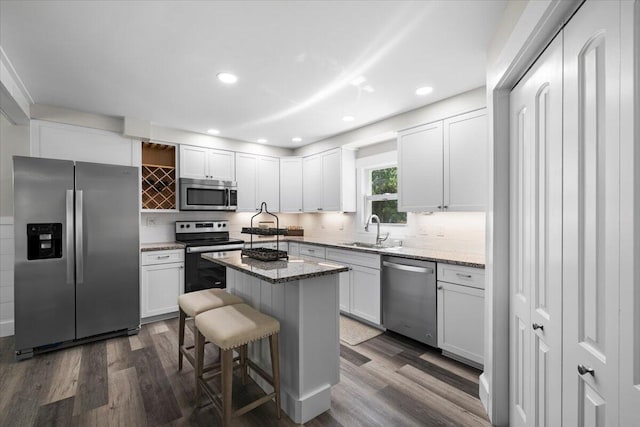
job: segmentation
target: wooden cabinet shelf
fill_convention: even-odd
[[[176,176],[175,157],[176,151],[175,146],[155,143],[148,143],[142,142],[142,210],[175,210],[177,205],[176,202]]]

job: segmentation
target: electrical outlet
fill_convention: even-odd
[[[156,218],[154,217],[147,217],[146,221],[146,225],[149,226],[156,226]]]

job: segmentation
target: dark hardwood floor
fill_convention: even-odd
[[[116,338],[40,355],[30,360],[15,363],[13,337],[0,338],[0,426],[210,426],[220,425],[220,420],[214,408],[203,397],[198,406],[194,400],[193,370],[187,361],[182,372],[177,371],[177,318],[143,326],[138,336]],[[386,333],[356,346],[341,343],[341,382],[332,389],[332,408],[308,423],[309,426],[490,426],[478,397],[478,371],[442,356],[436,350],[395,334]],[[286,426],[295,424],[283,414],[282,420],[275,420],[275,403],[269,403],[233,421],[235,426]],[[234,406],[241,406],[262,392],[253,382],[243,389],[238,378],[234,377]],[[208,344],[205,364],[216,359],[217,350]],[[193,338],[187,331],[187,340]]]

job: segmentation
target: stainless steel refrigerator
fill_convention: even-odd
[[[14,156],[15,300],[15,345],[17,358],[28,358],[40,350],[56,348],[99,336],[136,332],[139,327],[139,175],[136,167]]]

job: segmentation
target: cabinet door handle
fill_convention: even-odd
[[[317,208],[318,211],[322,211],[324,209],[322,208]]]
[[[442,290],[444,288],[442,287],[444,286],[441,285],[437,286],[438,291],[439,290]]]
[[[471,279],[472,277],[472,275],[468,274],[456,273],[457,276],[463,278]]]
[[[581,376],[587,374],[587,373],[592,375],[593,377],[595,372],[593,368],[587,367],[581,364],[579,364],[577,368],[579,373]]]
[[[533,330],[538,330],[538,329],[542,331],[544,330],[544,326],[538,323],[533,323],[532,326]]]
[[[443,206],[439,205],[438,204],[437,209],[442,209],[442,207]]]
[[[448,205],[444,205],[443,207],[444,209],[448,209]]]

